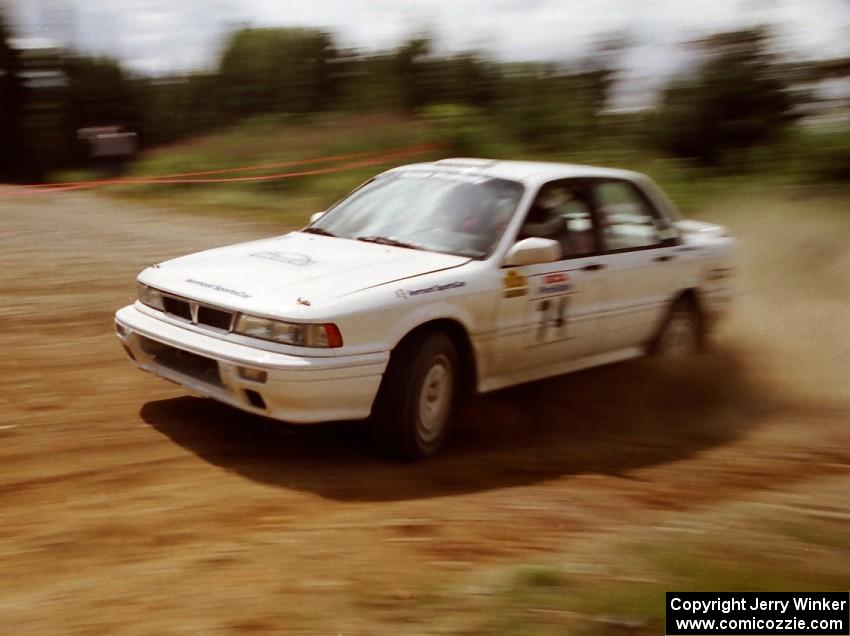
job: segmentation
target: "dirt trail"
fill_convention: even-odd
[[[373,458],[356,424],[289,428],[184,394],[181,389],[139,372],[126,361],[112,333],[112,313],[134,296],[134,275],[150,263],[198,249],[269,235],[282,230],[265,225],[188,215],[68,193],[0,201],[0,347],[0,632],[9,634],[400,633],[388,616],[421,586],[449,581],[486,564],[529,559],[589,535],[647,523],[665,510],[687,510],[849,470],[850,385],[846,373],[850,359],[850,258],[848,225],[815,214],[803,228],[778,222],[803,203],[743,202],[749,213],[732,225],[742,241],[741,303],[712,354],[676,370],[643,359],[489,395],[443,455],[421,465],[398,465]],[[402,632],[428,632],[426,624]]]

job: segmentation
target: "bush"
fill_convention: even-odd
[[[481,110],[475,107],[456,104],[439,104],[426,107],[420,113],[433,130],[438,141],[447,145],[452,154],[491,157],[507,157],[516,156],[520,151],[516,144]]]

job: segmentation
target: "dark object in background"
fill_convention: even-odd
[[[136,154],[138,146],[137,133],[125,131],[121,126],[99,126],[82,128],[77,131],[77,138],[87,145],[88,150],[87,155],[90,163],[95,167],[107,173],[121,173],[127,162]]]

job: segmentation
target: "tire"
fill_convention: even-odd
[[[681,297],[673,303],[652,344],[651,350],[654,355],[667,358],[682,359],[693,355],[701,351],[704,346],[703,324],[701,314],[695,301],[687,297]]]
[[[396,457],[409,460],[418,460],[432,455],[442,447],[448,435],[457,410],[460,390],[460,367],[457,349],[451,338],[443,332],[429,332],[403,341],[392,355],[378,395],[372,417],[372,432],[375,440],[382,450]]]

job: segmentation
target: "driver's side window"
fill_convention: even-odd
[[[558,241],[562,249],[562,258],[566,259],[593,254],[595,250],[595,241],[592,224],[591,207],[585,186],[581,182],[573,181],[555,181],[542,186],[530,208],[520,231],[519,239],[534,237],[547,238]]]

